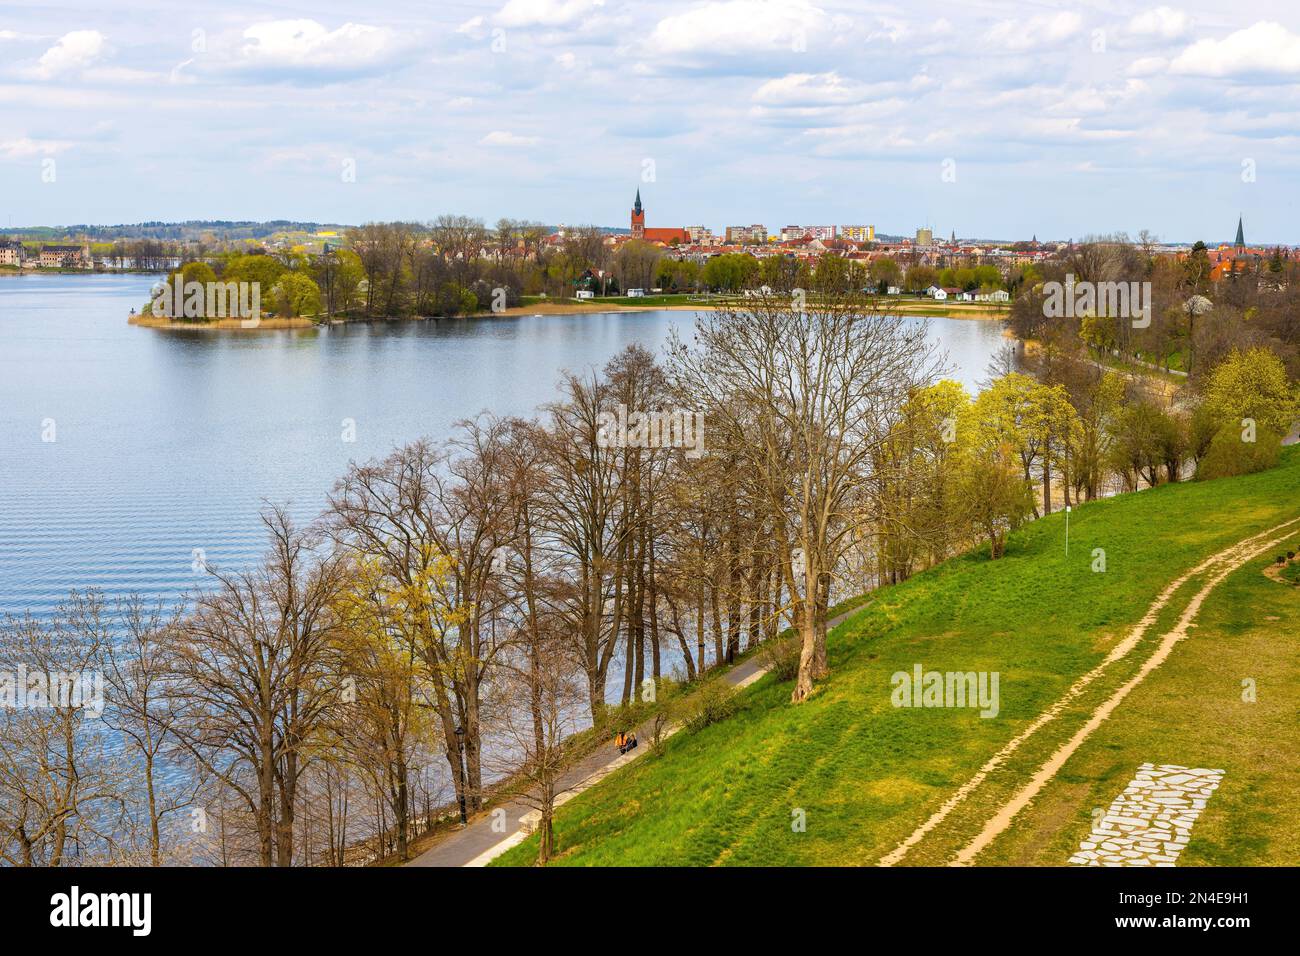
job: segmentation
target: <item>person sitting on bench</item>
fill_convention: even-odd
[[[626,734],[621,731],[616,734],[615,745],[619,750],[620,754],[626,753],[627,747],[626,743],[627,739]]]
[[[624,752],[637,748],[637,739],[634,732],[630,732],[625,737],[624,746],[626,751]]]

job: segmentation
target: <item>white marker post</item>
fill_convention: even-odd
[[[1068,504],[1065,508],[1065,551],[1066,557],[1068,557],[1069,537],[1069,516],[1071,512],[1071,508]]]

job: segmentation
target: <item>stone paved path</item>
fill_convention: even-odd
[[[1144,763],[1133,780],[1097,822],[1068,863],[1087,866],[1145,866],[1172,867],[1190,838],[1191,828],[1223,778],[1224,771]]]

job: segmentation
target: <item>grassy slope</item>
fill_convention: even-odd
[[[738,716],[693,735],[677,734],[660,757],[644,757],[562,808],[556,817],[560,863],[597,865],[870,864],[902,840],[991,755],[1121,639],[1167,582],[1212,552],[1300,513],[1300,453],[1290,448],[1275,470],[1242,478],[1164,487],[1077,507],[1071,517],[1069,558],[1065,558],[1063,514],[1032,523],[1013,537],[1008,557],[994,563],[976,554],[956,559],[883,593],[864,611],[834,631],[830,645],[832,673],[812,699],[798,708],[788,705],[789,687],[767,677],[746,692]],[[1133,724],[1131,750],[1110,763],[1106,779],[1068,789],[1075,766],[1091,747],[1114,746],[1103,728],[1063,771],[1056,813],[1047,812],[1041,828],[994,844],[980,862],[1062,862],[1093,806],[1109,800],[1143,760],[1206,764],[1234,747],[1227,739],[1194,758],[1195,747],[1157,747],[1171,735],[1168,713],[1145,728]],[[1149,651],[1154,634],[1136,652],[986,785],[908,858],[908,863],[940,863],[972,836],[998,798],[1006,795]],[[982,720],[974,710],[893,708],[889,676],[920,662],[926,669],[1001,672],[1001,714]],[[1226,594],[1244,578],[1239,573],[1205,607],[1206,620],[1218,612],[1221,627],[1247,627],[1252,652],[1268,650],[1276,622],[1246,618]],[[1207,704],[1177,730],[1190,743],[1210,738],[1220,716]],[[1287,697],[1254,711],[1253,733],[1291,733],[1277,716],[1286,712]],[[1241,784],[1275,800],[1280,784],[1242,772]],[[532,839],[499,860],[504,864],[527,864],[536,852]],[[1284,827],[1293,814],[1272,815],[1251,803],[1244,812]],[[1284,678],[1278,654],[1256,668],[1270,680]],[[1256,574],[1277,603],[1296,593]],[[1208,622],[1166,664],[1172,677],[1181,653],[1208,632]],[[1105,548],[1107,571],[1091,571],[1093,548]],[[806,814],[806,833],[791,832],[796,810]],[[1295,837],[1277,844],[1294,863]],[[1165,673],[1159,672],[1130,699],[1135,702]],[[1217,652],[1199,647],[1211,668]],[[1128,716],[1129,701],[1110,723]],[[1226,785],[1221,805],[1232,802]]]
[[[1087,741],[1026,811],[1017,826],[992,844],[981,863],[1060,864],[1090,832],[1094,809],[1107,807],[1145,761],[1225,770],[1225,777],[1196,826],[1178,865],[1293,865],[1300,860],[1300,832],[1294,822],[1300,814],[1300,749],[1295,746],[1296,715],[1300,712],[1300,657],[1296,653],[1296,622],[1300,617],[1300,591],[1262,574],[1274,557],[1271,552],[1230,575],[1203,604],[1197,625],[1164,665],[1138,687],[1100,732]],[[1254,681],[1255,701],[1242,696],[1245,680]]]

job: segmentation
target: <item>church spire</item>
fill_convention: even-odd
[[[645,214],[638,187],[634,206],[631,212],[631,227],[630,232],[633,239],[640,239],[644,238],[645,228]]]
[[[1239,220],[1234,245],[1237,250],[1241,250],[1245,248],[1243,225],[1242,217],[1239,214]]]

